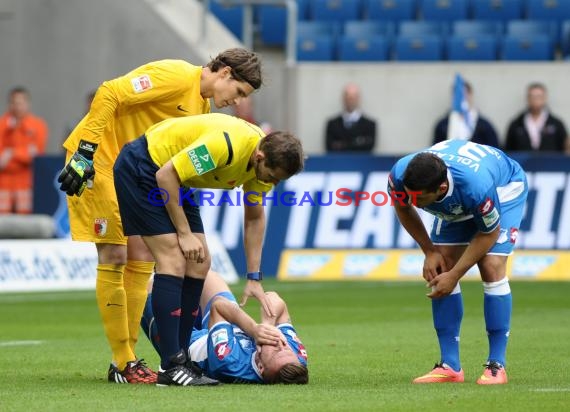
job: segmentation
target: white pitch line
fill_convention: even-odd
[[[0,347],[19,346],[39,345],[43,343],[43,341],[39,340],[17,340],[13,341],[3,341],[5,342],[0,341]]]

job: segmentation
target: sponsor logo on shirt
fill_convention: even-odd
[[[135,93],[141,93],[147,90],[152,89],[152,84],[149,76],[147,75],[141,75],[141,76],[131,79],[131,83],[133,87]]]
[[[493,209],[494,205],[493,201],[489,198],[486,198],[484,202],[479,206],[479,213],[480,211],[481,215],[484,215],[488,213]]]
[[[216,166],[206,146],[202,145],[188,151],[187,153],[193,166],[197,174],[197,175],[201,175],[216,168]]]
[[[482,216],[483,221],[486,226],[488,227],[492,227],[499,219],[499,213],[496,208],[493,207],[493,208],[490,212],[485,215]]]
[[[519,231],[518,228],[511,228],[510,231],[510,242],[514,244],[516,241],[517,240]]]
[[[219,360],[222,360],[231,353],[231,348],[226,344],[228,343],[222,343],[224,344],[220,344],[215,347],[215,351],[216,355]]]

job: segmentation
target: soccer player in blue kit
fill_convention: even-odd
[[[484,371],[477,384],[507,384],[505,368],[506,349],[510,328],[512,298],[506,270],[508,256],[512,253],[522,218],[528,190],[525,172],[518,163],[496,148],[458,140],[452,140],[439,143],[421,152],[405,156],[394,165],[389,176],[388,189],[396,194],[405,191],[408,196],[401,202],[395,201],[394,206],[401,224],[419,245],[425,255],[423,276],[431,290],[433,320],[440,346],[441,358],[432,371],[415,379],[413,383],[464,382],[464,376],[459,357],[459,335],[463,312],[463,305],[459,281],[472,266],[477,264],[483,281],[484,297],[484,314],[489,344],[489,353]],[[416,210],[411,203],[436,217],[429,236]]]
[[[265,292],[274,312],[272,317],[268,316],[265,311],[261,309],[261,322],[257,323],[239,307],[234,296],[221,276],[211,270],[207,275],[200,303],[201,319],[197,319],[197,323],[189,343],[189,352],[193,361],[210,377],[226,383],[308,384],[307,353],[291,322],[287,306],[283,299],[276,292]],[[149,295],[141,323],[143,329],[157,350],[160,342],[152,311],[151,295]]]

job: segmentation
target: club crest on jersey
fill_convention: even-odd
[[[153,87],[149,76],[147,75],[142,75],[135,78],[131,79],[131,83],[133,87],[135,93],[141,93],[152,88]]]
[[[213,346],[216,347],[219,345],[227,343],[229,340],[228,333],[226,329],[215,330],[211,335],[211,338]]]
[[[94,221],[94,231],[96,235],[101,237],[105,236],[105,235],[107,231],[107,227],[108,223],[106,218],[96,218]]]
[[[460,215],[464,214],[463,208],[461,204],[450,204],[449,207],[450,213],[453,215]]]

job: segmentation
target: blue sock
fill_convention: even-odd
[[[185,277],[184,279],[182,291],[181,304],[182,312],[180,320],[179,341],[180,347],[185,349],[189,348],[192,331],[197,316],[198,316],[200,307],[199,304],[205,280],[189,277]]]
[[[434,326],[436,330],[439,342],[441,355],[441,362],[446,364],[454,370],[458,372],[461,368],[459,356],[459,337],[460,329],[463,313],[463,304],[461,292],[458,284],[452,294],[442,298],[432,300],[432,311]]]
[[[506,350],[510,328],[510,323],[512,308],[512,296],[507,277],[502,280],[497,282],[484,282],[484,314],[489,343],[489,354],[488,361],[496,361],[505,367],[506,361]]]
[[[170,357],[179,352],[181,348],[179,344],[179,330],[181,311],[181,302],[183,279],[172,275],[160,274],[155,274],[152,293],[152,305],[157,331],[160,337],[160,346],[161,368],[168,369],[170,365]]]
[[[145,306],[141,320],[141,326],[144,332],[147,337],[151,342],[154,348],[160,356],[159,341],[159,337],[154,316],[152,309],[152,294],[148,294]]]

